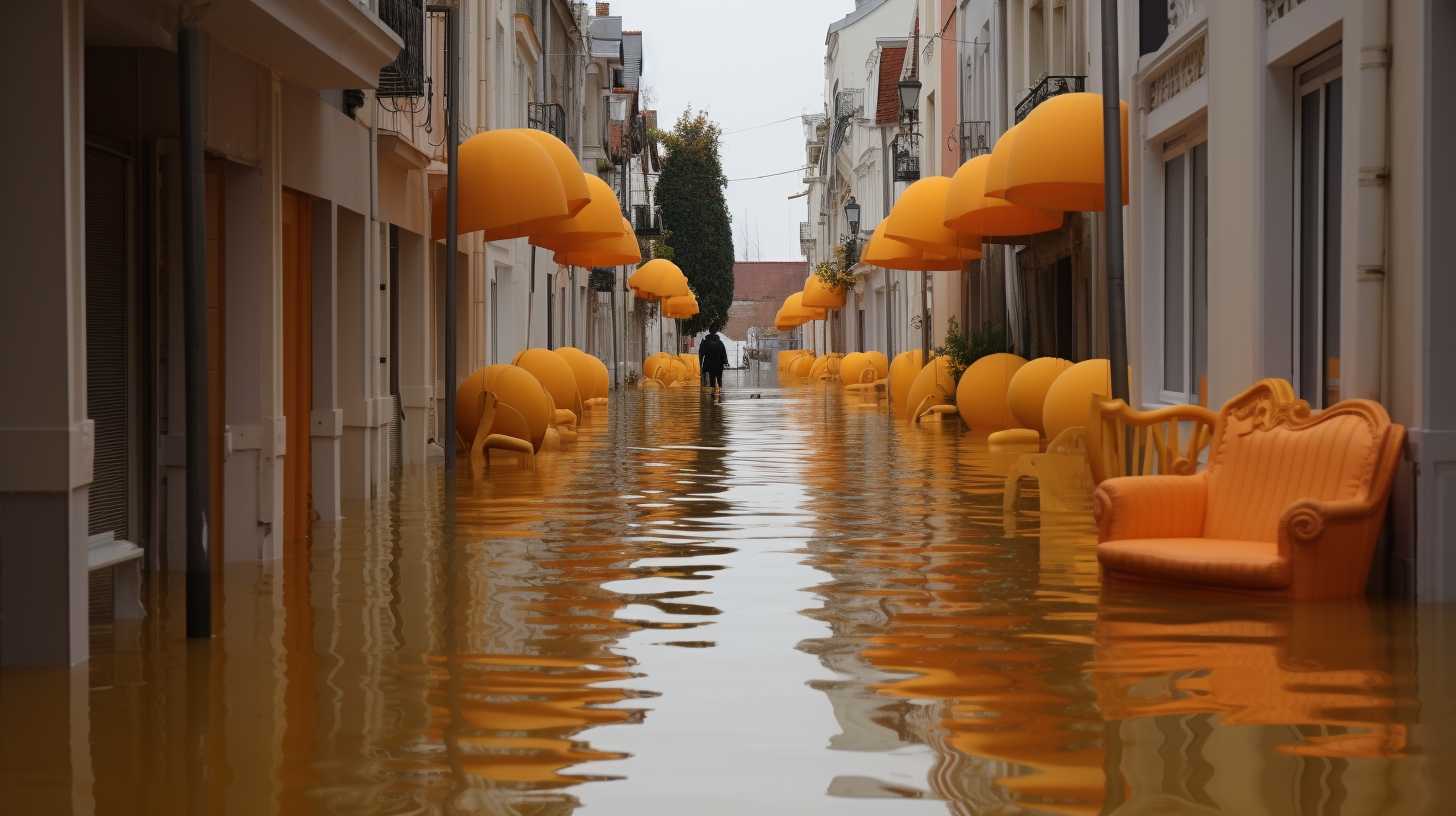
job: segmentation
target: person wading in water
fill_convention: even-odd
[[[712,326],[699,347],[700,367],[706,379],[706,385],[721,392],[723,372],[728,363],[726,347],[718,335],[718,327]]]

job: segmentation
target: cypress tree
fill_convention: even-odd
[[[684,111],[670,132],[659,135],[667,151],[656,188],[657,201],[662,210],[663,227],[675,261],[684,272],[698,300],[700,311],[696,317],[683,322],[684,335],[689,336],[713,326],[726,324],[734,293],[734,251],[730,217],[724,192],[726,183],[720,156],[721,127],[701,112]]]

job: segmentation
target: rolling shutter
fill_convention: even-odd
[[[117,539],[128,539],[131,534],[132,484],[130,322],[128,287],[127,160],[108,151],[88,148],[86,156],[86,241],[87,411],[95,426],[93,480],[88,491],[89,534],[113,532]],[[102,570],[90,575],[90,616],[93,621],[108,619],[112,604],[111,570]]]

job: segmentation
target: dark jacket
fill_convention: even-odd
[[[706,371],[720,371],[728,365],[726,348],[719,336],[715,333],[710,333],[702,341],[698,351],[700,359],[701,368]]]

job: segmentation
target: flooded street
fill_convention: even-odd
[[[756,387],[731,377],[721,405],[694,389],[615,393],[609,416],[589,416],[577,443],[525,470],[501,456],[484,479],[461,470],[456,503],[445,505],[439,473],[407,473],[391,500],[347,508],[344,524],[316,527],[308,563],[230,566],[214,643],[187,643],[182,635],[181,583],[154,585],[146,622],[95,628],[93,661],[73,671],[0,673],[0,710],[7,730],[0,779],[13,813],[747,814],[940,813],[1446,813],[1435,781],[1452,762],[1438,747],[1453,734],[1446,680],[1423,666],[1449,664],[1454,646],[1427,633],[1453,630],[1452,611],[1362,604],[1295,604],[1100,588],[1089,499],[1059,483],[1025,489],[1011,519],[1002,512],[1005,462],[960,430],[910,429],[878,412],[846,404],[838,389]]]

